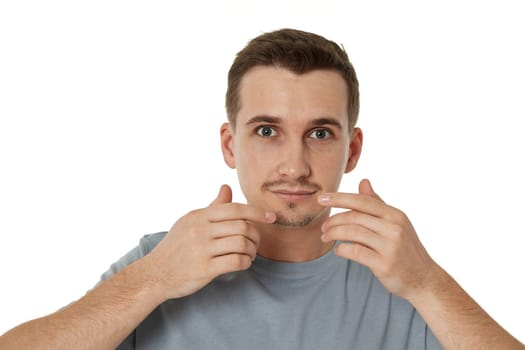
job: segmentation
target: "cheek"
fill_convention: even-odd
[[[257,149],[256,147],[246,146],[246,148],[241,151],[236,153],[236,168],[239,181],[244,193],[253,192],[259,189],[266,179],[265,177],[268,173],[269,163],[270,158],[267,151]]]
[[[273,145],[261,142],[248,142],[245,140],[236,150],[236,163],[238,167],[242,167],[244,172],[245,171],[253,173],[258,169],[262,170],[268,167],[271,162],[274,158],[276,153],[276,149]]]
[[[328,152],[318,155],[315,159],[316,164],[315,165],[315,177],[319,180],[317,181],[323,182],[327,190],[334,190],[338,188],[346,167],[347,156],[348,155],[344,152],[331,151],[333,152]]]

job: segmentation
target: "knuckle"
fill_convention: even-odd
[[[335,251],[337,255],[346,257],[350,256],[354,257],[358,257],[356,255],[357,252],[356,249],[356,245],[351,243],[342,243],[337,246]]]
[[[351,255],[357,260],[361,260],[363,254],[363,250],[361,246],[357,244],[349,244],[348,250]]]
[[[405,222],[405,223],[409,221],[408,217],[403,211],[399,211],[399,218],[401,222]]]
[[[353,236],[354,230],[353,231],[354,227],[352,224],[342,225],[333,227],[326,233],[326,237],[332,240],[348,241],[349,239],[350,241]]]
[[[392,237],[397,240],[401,239],[403,235],[404,231],[404,229],[403,225],[399,224],[393,224],[390,231],[391,231]]]
[[[254,232],[250,233],[249,238],[254,242],[257,247],[260,243],[261,238],[259,233],[256,231],[252,231]]]
[[[230,262],[233,269],[238,270],[247,269],[250,265],[251,262],[247,256],[240,254],[232,254],[230,258]]]
[[[399,223],[404,223],[408,222],[408,218],[406,214],[402,211],[398,209],[396,209],[392,215],[392,221]]]
[[[359,213],[353,210],[350,210],[345,213],[345,215],[346,219],[351,220],[355,220],[356,218],[359,214]]]
[[[189,220],[194,220],[199,218],[202,214],[202,209],[195,209],[190,211],[186,214],[186,218],[191,219]]]
[[[241,215],[243,211],[243,205],[238,203],[231,203],[227,205],[229,206],[231,211],[236,215]]]
[[[240,252],[244,252],[247,251],[249,247],[249,243],[247,239],[241,236],[240,235],[237,239],[238,243],[237,244]]]
[[[238,229],[239,233],[246,233],[248,231],[249,227],[249,226],[248,222],[242,220],[238,222]]]

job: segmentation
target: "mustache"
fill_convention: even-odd
[[[262,186],[262,190],[269,190],[276,187],[301,188],[302,189],[314,191],[319,191],[323,188],[318,184],[301,178],[294,181],[288,181],[283,179],[265,182]]]

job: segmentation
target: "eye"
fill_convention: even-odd
[[[273,137],[277,135],[277,133],[275,129],[271,127],[267,126],[262,126],[256,129],[256,133],[260,136],[265,137]]]
[[[329,130],[325,129],[315,129],[310,133],[309,137],[316,139],[323,140],[328,138],[331,136],[331,132]]]

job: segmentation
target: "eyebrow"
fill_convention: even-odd
[[[342,127],[341,123],[337,120],[333,118],[318,118],[311,121],[311,124],[315,126],[331,125],[337,127],[338,129],[342,129]]]
[[[278,124],[282,123],[282,118],[263,115],[253,117],[246,122],[246,126],[247,125],[258,123]],[[318,118],[311,120],[309,124],[315,126],[331,125],[337,127],[338,129],[342,129],[341,123],[337,120],[333,118],[328,118],[322,117],[324,118]]]
[[[256,116],[247,121],[246,124],[247,125],[258,123],[265,123],[274,124],[278,124],[282,122],[282,119],[277,117],[274,117],[262,115],[260,116]]]

